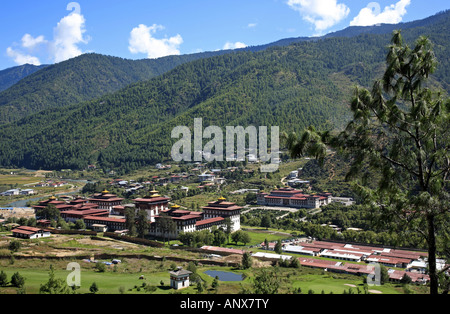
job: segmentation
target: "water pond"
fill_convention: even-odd
[[[210,271],[205,271],[204,273],[214,278],[217,276],[220,281],[242,281],[243,279],[242,275],[231,272],[220,271],[208,270]]]

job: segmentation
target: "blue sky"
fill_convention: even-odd
[[[60,62],[87,52],[92,52],[132,59],[154,58],[174,54],[183,54],[265,44],[289,37],[312,36],[322,35],[345,28],[351,25],[372,25],[378,23],[397,23],[421,19],[450,8],[449,0],[357,0],[169,0],[81,0],[74,2],[67,0],[41,0],[37,1],[13,0],[0,3],[0,70],[25,63],[38,64],[50,64]]]

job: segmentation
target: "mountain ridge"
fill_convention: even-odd
[[[22,65],[13,67],[0,71],[0,92],[5,90],[12,86],[24,78],[44,68],[49,65],[43,65],[37,66],[29,64]]]
[[[24,77],[8,88],[0,92],[0,124],[14,121],[47,108],[60,107],[94,99],[103,95],[114,92],[134,83],[147,80],[162,74],[184,63],[229,53],[244,51],[258,52],[273,47],[281,47],[301,42],[321,40],[338,37],[350,37],[363,34],[382,33],[389,33],[399,26],[406,29],[434,24],[446,19],[450,15],[450,11],[447,10],[421,20],[398,24],[385,24],[378,26],[358,27],[348,27],[342,30],[319,37],[301,37],[284,39],[267,44],[232,50],[226,50],[171,56],[155,59],[146,59],[134,60],[94,53],[84,54],[80,56],[57,64],[46,66]],[[1,82],[1,74],[9,69],[0,72],[0,84]]]

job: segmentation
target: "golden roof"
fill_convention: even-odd
[[[221,197],[217,200],[222,201],[226,201],[226,198],[225,197]]]
[[[56,200],[56,197],[55,196],[51,196],[50,199],[52,200]]]
[[[105,189],[102,193],[103,194],[108,194],[109,192],[109,191]]]
[[[171,208],[175,209],[179,209],[180,207],[180,205],[172,205]]]

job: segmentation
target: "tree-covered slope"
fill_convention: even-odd
[[[183,63],[211,56],[219,53],[203,53],[179,56],[172,56],[156,59],[130,60],[96,54],[85,54],[63,62],[48,66],[32,74],[25,77],[14,85],[0,93],[0,124],[19,120],[19,119],[48,108],[56,108],[79,103],[85,101],[94,99],[106,94],[114,92],[136,82],[148,80],[164,73]]]
[[[12,86],[24,78],[45,67],[47,65],[36,66],[28,64],[23,65],[10,68],[0,71],[0,92],[5,90]]]

